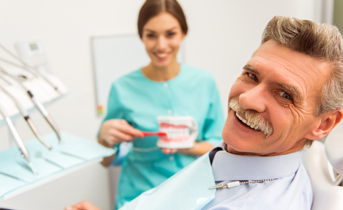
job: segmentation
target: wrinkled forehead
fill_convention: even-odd
[[[325,60],[312,57],[304,53],[295,51],[273,40],[270,40],[263,44],[253,53],[252,58],[256,56],[264,57],[266,59],[274,59],[275,64],[285,65],[289,65],[288,71],[293,69],[298,72],[302,71],[306,74],[316,74],[322,76],[320,77],[332,75],[333,66],[331,61],[327,61]]]
[[[259,74],[269,75],[275,80],[290,86],[298,88],[300,93],[307,94],[315,90],[315,92],[320,91],[330,77],[333,71],[332,62],[324,61],[318,59],[312,58],[306,54],[294,51],[280,44],[273,40],[269,40],[258,48],[254,53],[252,57],[247,64],[256,70]]]

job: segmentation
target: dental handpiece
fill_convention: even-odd
[[[2,105],[0,103],[0,113],[3,117],[4,118],[15,141],[23,157],[27,162],[28,165],[35,176],[39,176],[38,175],[34,169],[32,164],[31,163],[29,154],[27,149],[25,145],[20,137],[11,120],[7,115]]]
[[[59,140],[59,143],[62,143],[62,141],[59,130],[56,124],[51,117],[41,102],[33,95],[31,91],[27,90],[27,92],[30,97],[32,101],[49,124],[53,129],[57,136]]]
[[[56,134],[59,140],[59,143],[62,143],[62,139],[61,139],[59,130],[52,118],[47,111],[41,102],[33,95],[31,91],[26,88],[16,77],[10,74],[0,67],[0,71],[4,73],[6,75],[12,78],[20,84],[23,89],[25,89],[31,100],[49,124],[52,128]],[[3,77],[5,80],[7,79]]]
[[[31,129],[34,134],[41,143],[50,150],[52,149],[51,146],[46,143],[43,139],[38,131],[38,130],[33,122],[29,116],[27,111],[26,110],[16,97],[15,97],[5,88],[1,86],[1,83],[0,85],[0,89],[1,89],[9,96],[14,100],[18,109],[21,113],[23,117]]]

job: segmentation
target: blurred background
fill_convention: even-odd
[[[96,140],[97,131],[104,116],[98,114],[96,99],[96,88],[92,57],[91,38],[98,36],[132,34],[137,32],[137,23],[138,11],[145,0],[14,0],[8,1],[0,0],[0,43],[15,53],[14,43],[21,40],[37,39],[41,40],[45,47],[52,71],[69,89],[69,94],[46,107],[59,126],[60,130],[92,140]],[[227,113],[227,97],[231,86],[240,74],[243,66],[259,46],[262,32],[268,21],[275,15],[282,15],[313,20],[317,22],[335,24],[343,31],[343,0],[337,0],[198,0],[178,0],[186,15],[189,27],[189,32],[184,42],[184,62],[191,66],[207,69],[213,74],[220,92],[224,112]],[[85,199],[91,200],[95,204],[104,210],[112,209],[114,198],[115,178],[119,168],[106,169],[96,164],[8,200],[0,202],[0,207],[5,207],[28,210],[33,209],[38,210],[42,209],[56,210]],[[16,126],[24,140],[35,138],[23,120],[17,120]],[[4,126],[0,126],[0,151],[10,147],[8,129]],[[36,111],[32,117],[39,127],[42,134],[53,132]],[[334,130],[333,135],[342,136],[343,124]]]

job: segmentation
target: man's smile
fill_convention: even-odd
[[[260,133],[264,134],[261,131],[257,130],[254,129],[247,125],[248,124],[243,121],[247,121],[241,117],[239,119],[237,112],[230,110],[233,112],[229,113],[233,119],[231,122],[233,123],[233,127],[234,126],[236,131],[245,135],[252,136],[259,135]],[[241,120],[242,119],[244,120]]]
[[[237,98],[231,98],[229,102],[229,110],[234,112],[234,118],[237,119],[237,122],[250,130],[254,132],[261,132],[265,135],[265,139],[266,138],[273,134],[273,128],[270,122],[269,122],[262,117],[261,114],[253,110],[247,110],[242,107],[241,106]]]
[[[235,114],[239,121],[246,126],[251,128],[252,129],[257,130],[261,131],[260,130],[257,125],[254,125],[245,119],[241,115],[236,112],[235,113]]]

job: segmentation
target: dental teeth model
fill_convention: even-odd
[[[167,116],[165,117],[158,117],[157,119],[160,125],[160,129],[159,131],[167,134],[166,136],[162,136],[158,139],[157,146],[163,148],[190,148],[194,146],[194,143],[198,133],[197,125],[195,120],[190,116]]]

